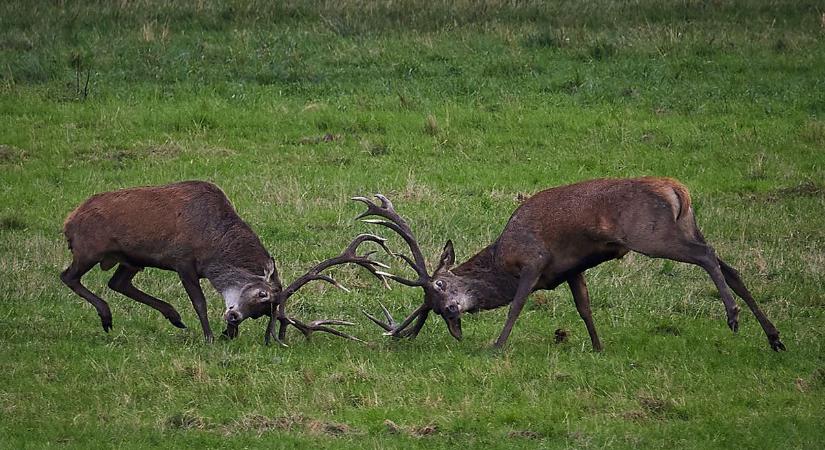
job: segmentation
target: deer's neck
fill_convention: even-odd
[[[224,295],[228,292],[235,290],[239,291],[245,286],[251,283],[262,280],[262,276],[255,275],[246,270],[237,267],[229,266],[218,267],[212,266],[205,276],[216,290]]]
[[[454,274],[461,277],[468,287],[476,301],[476,308],[483,310],[496,308],[507,304],[512,301],[518,286],[518,278],[507,273],[499,267],[496,258],[496,247],[497,243],[493,243],[479,252],[467,261],[452,270]]]
[[[201,270],[203,276],[209,279],[218,291],[251,282],[266,276],[268,271],[272,266],[272,259],[257,237],[248,226],[237,226],[229,232],[225,233],[215,247],[214,253],[204,261]]]

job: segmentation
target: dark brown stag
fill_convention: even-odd
[[[646,177],[631,179],[598,179],[545,190],[526,200],[512,215],[499,238],[467,261],[456,267],[452,242],[448,240],[434,273],[428,274],[422,253],[408,225],[395,211],[392,204],[385,196],[377,195],[379,205],[364,197],[353,198],[369,207],[358,219],[388,227],[400,235],[411,248],[412,258],[399,254],[419,276],[413,280],[382,272],[378,273],[408,286],[424,288],[424,302],[399,325],[384,307],[386,322],[364,313],[393,337],[416,337],[431,311],[441,315],[453,337],[461,339],[461,315],[465,312],[474,312],[511,305],[504,327],[494,345],[499,348],[505,344],[529,294],[535,290],[552,289],[565,282],[569,285],[577,309],[587,328],[594,350],[599,351],[602,347],[592,320],[589,296],[583,273],[588,269],[609,260],[621,258],[631,250],[648,256],[695,264],[707,272],[716,286],[726,310],[728,327],[737,332],[739,308],[732,297],[731,289],[742,298],[759,321],[773,350],[785,350],[778,331],[759,308],[736,270],[718,258],[697,227],[689,194],[685,187],[674,179]],[[377,216],[383,219],[362,219],[369,216]]]
[[[324,269],[344,263],[356,263],[379,277],[376,268],[383,265],[370,259],[369,255],[359,256],[355,252],[361,243],[371,241],[383,246],[383,239],[370,235],[359,235],[341,255],[321,263],[283,290],[274,261],[250,227],[240,218],[223,192],[214,184],[198,181],[188,181],[161,186],[133,188],[98,194],[90,198],[69,214],[64,225],[64,232],[73,257],[72,263],[61,275],[61,281],[96,308],[104,330],[108,332],[112,327],[112,316],[108,304],[81,284],[81,277],[98,264],[105,271],[118,266],[108,285],[111,289],[159,311],[176,327],[185,328],[179,313],[171,305],[140,290],[132,284],[133,277],[146,267],[176,271],[197,313],[206,341],[211,342],[213,338],[208,319],[206,301],[198,279],[207,278],[225,300],[226,310],[224,316],[228,326],[223,334],[230,338],[237,336],[240,323],[247,318],[258,318],[279,310],[278,318],[283,321],[278,341],[283,341],[286,324],[293,325],[307,335],[314,331],[322,331],[349,338],[356,339],[326,325],[348,325],[344,321],[322,320],[305,324],[285,316],[284,307],[287,298],[310,280],[323,280],[342,287],[331,278],[319,273]],[[265,334],[268,343],[271,329]]]

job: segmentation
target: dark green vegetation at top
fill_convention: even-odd
[[[286,445],[413,447],[479,446],[612,447],[823,447],[825,356],[823,349],[825,264],[825,20],[821,3],[804,1],[362,2],[0,2],[0,287],[4,311],[0,325],[0,444],[11,447]],[[466,318],[464,342],[454,342],[440,324],[428,324],[414,342],[386,342],[358,311],[362,306],[377,312],[379,298],[399,315],[420,303],[420,292],[397,288],[387,292],[354,268],[333,271],[351,295],[317,286],[291,299],[290,309],[298,318],[340,317],[360,320],[352,332],[373,342],[369,347],[318,335],[310,343],[293,334],[291,349],[265,348],[258,343],[265,323],[249,323],[236,341],[202,345],[195,317],[175,276],[148,270],[135,276],[136,285],[179,308],[189,331],[176,331],[161,315],[105,288],[109,273],[89,274],[88,286],[112,304],[114,333],[102,333],[93,310],[59,283],[58,275],[71,258],[59,232],[65,215],[89,195],[122,187],[198,178],[218,183],[273,254],[284,279],[292,279],[318,261],[333,256],[365,227],[350,220],[361,210],[346,199],[383,191],[409,221],[431,266],[447,237],[454,240],[458,259],[465,259],[497,237],[521,197],[547,187],[598,176],[673,175],[691,188],[699,226],[722,258],[733,265],[782,334],[788,353],[771,353],[753,317],[743,315],[738,336],[726,329],[723,308],[704,272],[686,265],[636,257],[602,265],[587,277],[605,353],[595,355],[568,292],[564,288],[531,297],[503,354],[486,350],[504,321],[504,309]],[[220,319],[223,305],[206,285],[212,323]],[[567,341],[553,344],[556,327]]]

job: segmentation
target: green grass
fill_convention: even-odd
[[[825,180],[825,11],[818,2],[721,1],[429,2],[159,2],[1,2],[0,7],[0,288],[4,312],[0,318],[0,447],[50,447],[417,447],[822,448],[825,417]],[[455,342],[435,317],[415,341],[387,341],[359,314],[362,307],[377,313],[380,300],[400,317],[419,304],[422,293],[397,285],[389,292],[351,267],[332,271],[353,293],[312,285],[290,300],[289,310],[299,318],[340,317],[359,321],[351,331],[371,341],[367,346],[320,335],[307,342],[292,331],[291,348],[262,347],[263,321],[244,323],[240,338],[204,346],[194,313],[175,274],[147,269],[136,284],[177,306],[190,330],[176,330],[160,315],[105,288],[107,274],[94,270],[83,280],[112,304],[115,330],[103,333],[93,308],[60,283],[57,275],[71,260],[60,232],[64,216],[96,191],[198,178],[218,182],[271,251],[286,282],[317,261],[335,255],[357,234],[371,229],[352,220],[362,209],[348,198],[383,191],[410,221],[429,259],[433,260],[450,237],[461,260],[496,238],[521,195],[584,178],[639,175],[675,176],[691,188],[700,226],[720,255],[736,267],[780,332],[789,351],[773,354],[752,314],[744,310],[738,336],[726,329],[723,307],[708,277],[698,268],[635,256],[587,272],[596,323],[606,350],[595,355],[566,288],[534,294],[502,354],[488,349],[504,322],[506,308],[465,318],[465,341]],[[218,328],[223,303],[207,284],[213,328]],[[555,328],[569,330],[568,342],[553,344]]]

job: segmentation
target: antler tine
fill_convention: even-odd
[[[422,314],[429,311],[429,306],[425,303],[424,303],[404,319],[401,324],[397,325],[393,330],[385,334],[392,336],[400,336],[400,333],[412,323],[412,321],[416,319]]]
[[[319,325],[326,325],[347,326],[353,326],[357,325],[353,322],[337,319],[321,319],[313,321],[308,325],[318,326]]]
[[[362,309],[362,313],[369,319],[377,325],[384,329],[384,330],[388,332],[392,331],[395,326],[395,322],[384,322]]]
[[[385,288],[389,290],[391,287],[387,281],[387,278],[382,274],[386,273],[375,268],[375,266],[379,267],[386,268],[386,265],[382,263],[376,261],[368,260],[370,262],[364,262],[358,261],[352,262],[362,267],[368,271],[374,276],[380,280]]]
[[[379,304],[386,319],[386,322],[380,320],[369,313],[365,310],[362,310],[362,313],[373,322],[382,328],[386,331],[390,332],[398,325],[388,310],[383,304],[379,302]]]
[[[379,303],[386,318],[386,322],[380,320],[362,309],[362,313],[374,323],[385,330],[385,335],[395,337],[414,337],[418,334],[422,327],[430,310],[429,305],[425,302],[403,320],[400,324],[395,321],[392,316],[384,305]],[[407,329],[415,319],[417,324],[411,329]]]
[[[380,208],[373,201],[366,197],[361,196],[351,197],[351,200],[362,202],[366,205],[368,209],[356,217],[355,220],[359,220],[370,215],[380,215]]]
[[[364,343],[366,342],[354,336],[326,326],[324,325],[336,325],[351,326],[355,323],[340,320],[328,319],[322,319],[313,321],[308,324],[305,324],[293,318],[289,318],[289,323],[301,331],[307,339],[315,331],[325,332],[347,339],[353,340],[359,342]]]
[[[380,271],[376,271],[375,274],[383,277],[388,278],[405,285],[412,287],[422,287],[425,283],[417,279],[417,281],[411,280],[395,275],[391,273]]]
[[[331,284],[337,288],[349,293],[351,291],[329,276],[324,274],[319,274],[310,277],[310,281],[315,280],[324,281]]]
[[[276,319],[281,323],[276,341],[282,346],[287,347],[286,338],[286,328],[291,325],[298,329],[308,340],[312,333],[316,331],[325,332],[347,339],[364,343],[366,342],[357,337],[329,327],[330,326],[352,326],[356,323],[337,319],[319,319],[306,324],[285,314],[283,304],[277,306],[277,313],[273,311],[272,317],[268,326],[265,338],[265,344],[269,345],[271,336],[273,338],[274,326],[274,322]]]
[[[377,198],[381,201],[382,205],[382,208],[388,209],[389,210],[394,211],[394,208],[392,202],[385,196],[379,193],[375,194],[376,199]]]
[[[372,242],[377,243],[388,255],[396,255],[386,245],[386,239],[379,236],[365,233],[357,236],[340,256],[351,258],[346,262],[351,262],[364,268],[380,280],[387,289],[392,289],[383,275],[377,268],[389,269],[389,266],[379,261],[369,258],[377,252],[375,251],[370,251],[359,257],[356,252],[358,247],[364,242]]]
[[[278,335],[275,340],[282,346],[286,347],[288,346],[285,341],[286,328],[289,323],[289,318],[286,317],[285,312],[285,304],[277,298],[275,302],[272,303],[269,322],[267,326],[264,338],[265,345],[269,345],[272,337],[274,337],[274,325],[277,320],[280,324]]]
[[[400,253],[393,253],[393,256],[397,257],[405,261],[408,265],[413,266],[415,265],[415,263],[411,258],[404,254]]]
[[[390,323],[395,326],[395,322],[392,317],[388,309],[380,302],[379,303],[379,304],[385,317],[388,321],[388,323]]]
[[[357,256],[356,251],[361,244],[365,242],[373,242],[377,244],[389,255],[395,255],[386,245],[387,239],[379,236],[367,233],[364,233],[357,236],[347,247],[341,255],[353,256]],[[372,251],[362,256],[367,258],[376,252]]]

